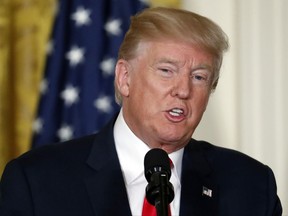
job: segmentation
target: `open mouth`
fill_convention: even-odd
[[[184,115],[184,110],[179,108],[174,108],[170,110],[169,113],[171,116],[179,117],[180,116]]]

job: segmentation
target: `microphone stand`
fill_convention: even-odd
[[[169,213],[168,207],[169,209],[168,196],[168,184],[167,177],[163,175],[160,174],[159,181],[160,179],[159,194],[155,201],[155,205],[157,213],[157,216],[168,216],[168,211]]]
[[[166,172],[160,172],[158,173],[153,175],[153,180],[147,185],[146,192],[146,196],[147,200],[155,206],[157,212],[157,216],[169,216],[169,203],[173,200],[174,196],[174,194],[173,185],[168,181],[168,177]]]
[[[164,150],[155,148],[150,150],[145,156],[144,160],[145,176],[148,182],[146,189],[146,198],[148,202],[156,207],[157,216],[169,216],[169,203],[173,200],[174,196],[174,190],[173,186],[169,181],[171,174],[171,169],[168,154]]]

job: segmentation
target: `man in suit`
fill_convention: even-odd
[[[120,48],[118,61],[115,70],[115,85],[117,102],[122,105],[120,113],[97,134],[37,149],[27,153],[12,161],[6,167],[0,184],[0,215],[35,216],[52,216],[142,215],[143,206],[147,182],[143,174],[144,170],[143,162],[145,154],[151,149],[160,148],[166,151],[173,163],[171,181],[174,187],[175,197],[169,207],[172,215],[206,216],[210,215],[237,216],[279,216],[283,213],[276,191],[276,184],[273,173],[270,168],[239,152],[218,147],[203,141],[197,141],[191,138],[205,111],[210,95],[217,85],[223,54],[228,48],[227,37],[220,27],[208,19],[194,13],[176,9],[154,8],[145,10],[131,19],[131,25]]]

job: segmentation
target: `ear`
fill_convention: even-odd
[[[131,67],[129,63],[125,60],[123,59],[119,59],[116,64],[115,71],[115,84],[118,89],[119,93],[124,97],[128,97],[129,95],[129,78]]]

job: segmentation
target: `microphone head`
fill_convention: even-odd
[[[154,148],[147,152],[144,159],[144,171],[145,177],[149,183],[151,181],[151,177],[153,173],[157,172],[161,172],[163,171],[167,173],[168,177],[169,180],[171,176],[171,174],[170,161],[167,153],[163,150],[158,148]]]

